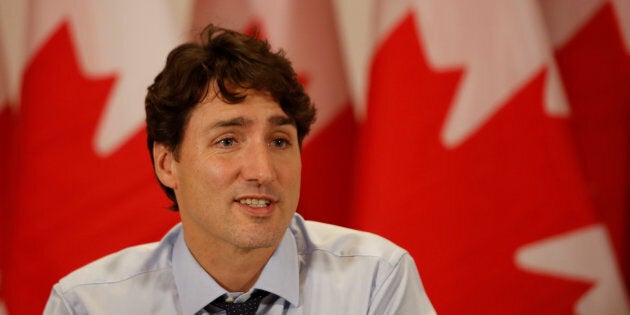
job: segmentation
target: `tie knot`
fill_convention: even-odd
[[[218,298],[209,304],[225,310],[227,315],[255,315],[256,312],[260,304],[262,299],[269,293],[262,290],[255,290],[251,295],[247,301],[239,303],[237,302],[225,302],[225,300],[222,296]]]

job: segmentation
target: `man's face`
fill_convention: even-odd
[[[174,189],[178,203],[187,241],[202,242],[207,245],[230,246],[241,249],[249,249],[273,247],[278,244],[291,220],[298,204],[301,173],[301,160],[296,128],[277,103],[267,94],[250,90],[244,102],[237,104],[226,104],[211,91],[206,99],[195,107],[190,115],[176,159],[167,159],[160,163],[170,163],[170,173],[165,180],[161,177],[162,182]]]

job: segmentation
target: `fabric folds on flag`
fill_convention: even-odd
[[[12,140],[3,152],[10,163],[8,178],[3,178],[3,191],[8,192],[2,206],[9,213],[7,222],[3,221],[2,295],[8,314],[41,314],[54,283],[67,273],[95,259],[130,245],[157,240],[177,221],[177,215],[166,210],[168,202],[155,182],[143,132],[145,90],[163,64],[167,53],[181,38],[170,9],[170,3],[165,1],[129,3],[125,1],[94,2],[57,1],[30,1],[26,10],[24,59],[20,73],[20,88],[14,93],[17,105],[8,118]]]
[[[568,21],[553,21],[555,6],[543,7],[534,2],[481,1],[476,3],[444,1],[415,1],[407,3],[376,2],[375,38],[370,71],[366,118],[362,126],[356,181],[354,219],[357,226],[383,235],[408,248],[416,260],[430,298],[439,314],[626,314],[630,312],[620,261],[628,247],[623,228],[627,226],[627,186],[629,94],[622,86],[630,78],[628,54],[619,34],[619,17],[610,5],[594,6],[591,14],[578,21],[570,21],[574,31],[563,38],[551,27],[567,27]]]

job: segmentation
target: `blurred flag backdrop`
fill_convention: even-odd
[[[53,283],[68,272],[99,257],[129,245],[158,240],[178,219],[155,181],[145,146],[143,100],[146,88],[163,65],[167,52],[179,43],[190,39],[209,22],[250,33],[255,29],[276,48],[284,50],[319,110],[316,124],[304,147],[302,196],[298,211],[306,218],[349,226],[381,234],[408,249],[415,259],[427,291],[439,314],[630,314],[627,289],[630,282],[629,196],[630,92],[630,0],[593,0],[465,1],[443,0],[387,1],[376,0],[174,1],[86,1],[2,0],[0,8],[0,314],[40,314]]]

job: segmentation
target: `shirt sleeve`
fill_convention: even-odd
[[[376,292],[369,309],[368,315],[386,315],[390,314],[405,315],[437,315],[424,289],[418,272],[415,263],[409,254],[405,254],[401,258],[398,263],[387,277],[380,288]]]
[[[70,315],[75,314],[66,303],[62,295],[58,291],[57,286],[54,286],[50,296],[48,300],[44,310],[43,315]]]

